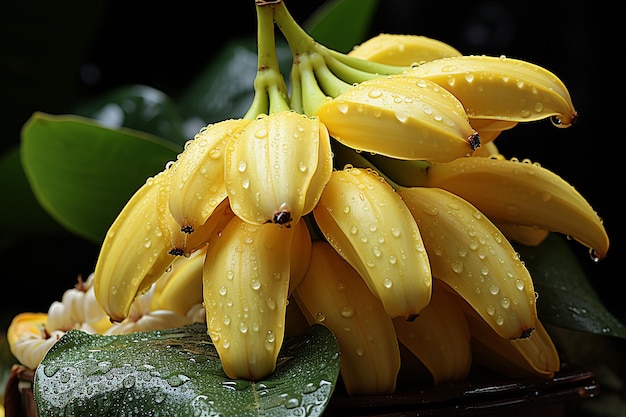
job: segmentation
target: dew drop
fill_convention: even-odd
[[[350,306],[345,306],[341,309],[341,313],[342,317],[346,318],[350,318],[351,317],[354,315],[354,309]]]

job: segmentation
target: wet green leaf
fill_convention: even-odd
[[[276,371],[266,379],[254,382],[240,379],[232,380],[224,374],[215,348],[206,333],[206,325],[198,323],[182,328],[114,336],[91,335],[77,330],[68,331],[51,349],[36,370],[34,382],[34,394],[39,414],[51,417],[74,415],[107,416],[137,415],[135,410],[141,410],[141,415],[166,417],[227,416],[304,416],[313,417],[321,415],[328,404],[339,374],[339,357],[338,346],[332,333],[323,325],[314,325],[305,333],[285,340],[279,355]]]
[[[578,260],[562,236],[551,233],[545,241],[537,247],[515,246],[533,277],[535,289],[539,296],[537,301],[538,315],[545,323],[568,329],[604,335],[626,338],[626,327],[614,316],[608,311],[589,282]]]
[[[72,232],[95,243],[101,242],[110,225],[131,196],[147,179],[163,169],[168,160],[174,160],[180,148],[160,138],[138,131],[127,129],[111,129],[102,126],[92,120],[72,115],[54,116],[36,112],[23,127],[21,153],[24,170],[35,195],[42,207],[63,226]]]
[[[92,100],[82,103],[76,107],[76,114],[96,120],[102,124],[111,128],[117,128],[124,127],[152,134],[181,146],[190,138],[183,131],[183,120],[176,105],[171,98],[161,91],[151,87],[142,85],[133,85],[126,87],[118,88]]]

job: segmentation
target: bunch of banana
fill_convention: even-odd
[[[402,344],[431,371],[434,383],[465,378],[470,364],[470,340],[490,347],[507,346],[502,360],[535,368],[534,375],[549,376],[558,368],[551,341],[537,317],[532,278],[506,236],[538,243],[551,231],[567,234],[593,249],[598,259],[605,256],[609,245],[603,222],[579,193],[553,172],[534,164],[505,159],[493,142],[503,132],[525,122],[551,118],[560,128],[570,126],[578,117],[566,88],[556,75],[534,64],[505,57],[464,56],[451,46],[422,36],[378,35],[344,55],[315,42],[291,17],[284,2],[256,2],[258,29],[258,71],[254,83],[254,99],[244,117],[211,124],[189,141],[177,159],[137,190],[112,225],[104,241],[95,270],[95,297],[113,321],[133,320],[133,302],[150,289],[156,293],[142,312],[169,311],[196,321],[199,307],[228,377],[257,380],[272,373],[285,335],[287,304],[291,294],[310,323],[320,322],[330,327],[340,342],[342,378],[351,394],[388,393],[395,390]],[[294,56],[288,90],[279,68],[274,37],[276,25],[285,37]],[[463,299],[475,316],[461,312],[452,295]],[[532,362],[544,354],[545,363]]]

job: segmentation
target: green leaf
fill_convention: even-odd
[[[169,142],[148,134],[128,129],[111,129],[85,118],[71,115],[57,116],[35,113],[25,124],[22,131],[21,153],[24,170],[38,201],[47,212],[68,230],[94,243],[101,243],[110,225],[131,196],[147,179],[163,169],[168,160],[173,160],[181,149]]]
[[[51,417],[73,415],[108,416],[137,415],[137,409],[145,416],[176,417],[220,415],[225,416],[320,416],[328,404],[339,374],[339,354],[337,342],[331,332],[323,325],[313,325],[303,334],[285,340],[278,357],[276,371],[266,379],[254,382],[240,379],[234,380],[227,377],[223,371],[216,349],[207,335],[205,324],[198,323],[181,328],[113,336],[95,335],[72,329],[55,343],[36,370],[34,378],[34,393],[39,415]]]
[[[347,53],[356,45],[362,43],[367,34],[378,6],[378,0],[333,0],[325,3],[315,11],[302,27],[319,43],[340,52]]]
[[[111,128],[125,127],[144,132],[163,138],[181,146],[190,138],[183,130],[183,120],[171,98],[161,91],[151,87],[142,85],[134,85],[119,88],[79,105],[76,109],[76,114],[96,120],[102,124]]]
[[[539,296],[537,302],[538,314],[543,322],[567,329],[626,338],[626,327],[614,316],[608,311],[589,282],[575,255],[562,236],[551,233],[543,243],[536,247],[529,247],[521,245],[515,247],[531,273],[536,291]]]

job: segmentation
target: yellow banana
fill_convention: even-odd
[[[553,172],[536,164],[527,161],[481,158],[463,158],[443,164],[432,164],[428,169],[427,186],[446,189],[470,202],[494,222],[500,224],[509,223],[536,227],[550,231],[562,233],[573,238],[593,250],[599,259],[604,258],[609,248],[609,240],[601,218],[597,214],[584,197],[571,185]]]
[[[332,136],[340,142],[357,150],[375,153],[400,159],[423,160],[442,162],[452,160],[471,153],[480,146],[480,138],[470,124],[462,104],[451,94],[443,88],[431,81],[400,74],[365,81],[351,88],[333,99],[329,99],[319,107],[317,114]]]
[[[310,118],[292,111],[283,111],[257,117],[247,125],[243,132],[233,138],[227,147],[225,158],[225,178],[227,191],[232,209],[237,216],[251,223],[260,224],[269,222],[289,226],[292,221],[297,222],[301,216],[310,212],[316,204],[332,170],[332,155],[329,136],[326,128],[317,117]]]
[[[543,242],[550,232],[539,227],[514,224],[510,224],[500,223],[496,225],[509,241],[514,241],[527,246],[537,246]]]
[[[568,89],[556,75],[542,67],[526,61],[511,58],[480,55],[469,55],[433,60],[411,68],[408,73],[414,76],[430,80],[438,84],[456,96],[463,104],[470,118],[500,119],[516,122],[526,122],[549,118],[559,127],[567,127],[574,123],[577,117]]]
[[[516,121],[493,119],[483,119],[470,117],[469,119],[472,126],[478,133],[481,141],[481,147],[476,150],[472,155],[474,155],[482,149],[488,144],[493,142],[503,131],[511,129],[519,123]]]
[[[166,310],[173,311],[182,315],[186,315],[190,308],[194,305],[202,302],[202,274],[206,251],[206,247],[194,252],[188,257],[179,257],[172,263],[171,267],[156,281],[154,291],[151,302],[150,310]]]
[[[424,36],[415,35],[395,34],[383,33],[369,39],[353,48],[348,55],[367,60],[387,65],[408,66],[418,63],[424,62],[446,57],[460,56],[462,54],[455,48],[442,41]]]
[[[294,225],[291,250],[290,272],[289,291],[290,296],[305,276],[306,272],[309,267],[311,256],[311,244],[312,246],[311,236],[306,221],[303,219]]]
[[[412,322],[399,319],[393,319],[394,328],[399,341],[406,347],[424,364],[431,374],[435,385],[447,382],[456,382],[465,379],[469,373],[472,363],[472,352],[470,330],[462,308],[457,304],[457,300],[450,295],[448,291],[443,288],[441,283],[436,277],[433,281],[433,292],[431,301],[428,306],[424,308],[417,319]]]
[[[278,354],[284,338],[286,306],[288,295],[290,271],[290,253],[294,228],[277,227],[273,224],[252,225],[234,216],[220,234],[212,240],[208,247],[203,272],[203,294],[208,332],[215,345],[225,372],[229,377],[256,380],[266,377],[274,371]]]
[[[329,328],[337,340],[340,352],[340,373],[347,392],[351,395],[384,394],[394,392],[398,372],[400,368],[400,355],[398,343],[391,318],[386,313],[379,299],[374,296],[358,273],[326,242],[320,240],[313,242],[311,263],[307,274],[293,294],[296,301],[310,324],[319,323]]]
[[[529,337],[524,339],[509,340],[501,337],[463,300],[457,299],[458,304],[465,311],[472,338],[474,360],[489,368],[508,376],[528,378],[532,377],[551,378],[560,368],[560,360],[558,352],[550,336],[538,318],[535,323],[535,329]]]
[[[532,331],[537,317],[534,286],[530,274],[514,249],[502,234],[488,218],[468,202],[446,190],[436,188],[416,187],[411,188],[399,187],[398,192],[415,217],[426,246],[434,276],[446,283],[468,301],[471,305],[500,336],[509,339],[528,337]]]
[[[239,133],[251,121],[240,119],[228,119],[208,126],[199,131],[192,140],[187,142],[183,151],[169,169],[171,173],[167,185],[167,192],[163,196],[168,202],[167,206],[178,223],[184,233],[191,234],[207,221],[217,207],[227,196],[224,180],[224,155],[227,144],[233,136]]]
[[[415,318],[430,301],[432,280],[429,260],[416,222],[398,194],[373,170],[347,167],[333,173],[313,214],[319,227],[328,241],[342,257],[357,270],[373,293],[380,298],[388,315],[392,317]]]
[[[157,203],[161,181],[165,178],[165,170],[148,179],[135,193],[126,204],[107,232],[96,263],[94,274],[94,292],[98,301],[113,321],[122,321],[128,314],[131,305],[136,296],[148,290],[153,283],[161,276],[176,257],[169,253],[170,242],[164,238],[163,231],[159,225]]]

